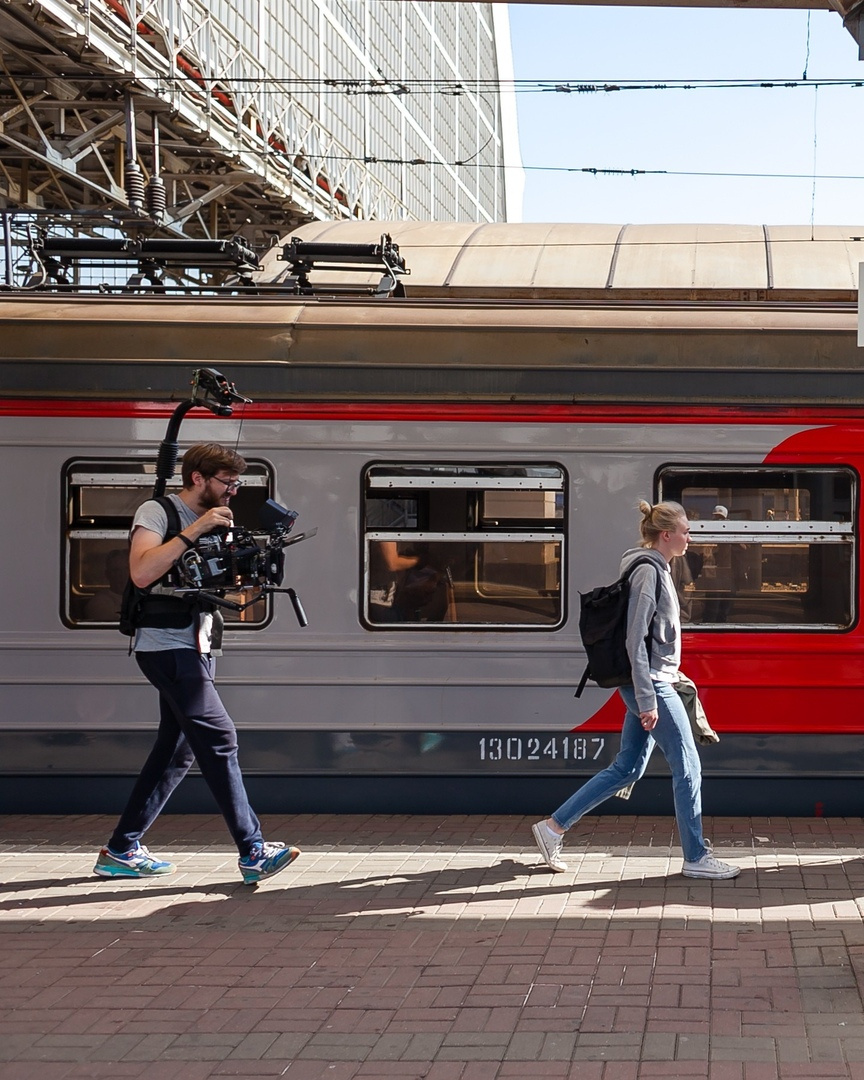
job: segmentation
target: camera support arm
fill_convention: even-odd
[[[308,619],[299,597],[293,588],[280,588],[268,585],[258,587],[256,596],[249,600],[241,603],[231,600],[212,591],[197,589],[175,590],[176,595],[181,595],[201,597],[216,606],[239,612],[245,611],[265,595],[271,593],[286,593],[291,601],[299,626],[304,627],[308,625]]]
[[[200,368],[193,373],[191,398],[177,406],[169,421],[165,436],[159,448],[156,467],[156,478],[153,490],[153,498],[164,494],[167,481],[173,478],[179,453],[178,436],[182,420],[191,409],[199,406],[209,409],[214,415],[228,417],[232,416],[234,403],[250,404],[251,400],[237,393],[234,386],[217,370],[210,368]]]
[[[251,400],[237,393],[233,384],[214,368],[200,368],[193,373],[191,398],[176,407],[169,421],[164,438],[158,450],[153,498],[164,495],[166,484],[174,475],[179,452],[178,435],[182,420],[191,409],[198,406],[207,408],[216,416],[231,417],[234,403],[251,404]],[[246,610],[262,596],[272,593],[284,593],[288,595],[300,627],[308,626],[308,620],[299,597],[293,588],[280,588],[270,583],[257,586],[255,597],[245,602],[231,601],[217,591],[197,587],[174,589],[177,596],[200,597],[216,606],[239,612]],[[314,535],[316,528],[289,538],[281,535],[288,531],[297,515],[273,503],[271,509],[278,511],[276,519],[269,524],[278,524],[283,547]],[[281,583],[281,568],[276,579]]]

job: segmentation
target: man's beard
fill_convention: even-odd
[[[227,503],[223,503],[223,495],[214,491],[208,485],[201,493],[198,500],[203,513],[212,508],[227,505]]]

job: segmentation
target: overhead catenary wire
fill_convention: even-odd
[[[833,174],[758,172],[703,170],[652,169],[590,166],[564,166],[519,164],[515,165],[498,162],[474,162],[469,159],[451,161],[417,156],[412,158],[388,158],[371,155],[360,157],[327,154],[326,161],[401,166],[437,166],[450,168],[463,167],[486,169],[534,171],[628,177],[647,176],[686,176],[690,177],[762,179],[859,181],[864,180],[864,175],[854,174]],[[268,149],[251,152],[256,154],[268,156],[284,156],[282,151]]]
[[[303,89],[351,94],[409,95],[419,93],[453,94],[503,92],[578,95],[624,91],[649,92],[739,89],[743,90],[844,88],[855,89],[864,87],[864,79],[815,79],[808,77],[809,39],[802,78],[694,79],[658,81],[614,80],[595,81],[562,79],[392,79],[384,77],[363,79],[323,77],[319,78],[257,77],[201,78],[199,89],[217,85],[227,90],[254,84],[259,93],[294,92]],[[467,158],[450,161],[437,157],[382,157],[371,153],[355,156],[325,154],[326,161],[375,165],[513,170],[631,178],[657,176],[674,177],[803,180],[861,181],[864,176],[853,174],[825,174],[799,173],[629,168],[597,166],[515,165],[475,160],[495,137],[491,134],[482,147]],[[159,87],[189,83],[188,75],[179,73],[159,76]],[[256,150],[247,147],[244,152],[262,156],[285,157],[284,151],[273,148]],[[93,72],[91,81],[116,80],[116,76]],[[30,77],[37,79],[45,78],[44,72],[33,72]]]
[[[453,94],[484,91],[489,92],[583,94],[623,92],[684,91],[737,89],[756,90],[810,88],[814,87],[863,88],[864,79],[848,78],[810,78],[806,70],[801,78],[683,79],[653,81],[621,79],[592,80],[565,78],[516,79],[426,79],[258,76],[254,77],[200,75],[195,79],[183,72],[159,74],[157,81],[159,87],[194,84],[199,88],[214,85],[225,89],[254,87],[261,93],[309,89],[319,93],[329,91],[338,93],[401,96],[423,92]],[[87,74],[88,83],[118,82],[118,75],[93,72]],[[15,78],[51,82],[44,72],[16,72]],[[70,72],[57,76],[75,78],[77,73]]]

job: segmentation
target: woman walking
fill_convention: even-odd
[[[643,776],[655,745],[659,746],[671,768],[675,813],[684,856],[683,875],[692,878],[727,879],[736,877],[741,869],[718,860],[702,834],[701,799],[701,765],[687,714],[676,691],[681,655],[681,627],[679,602],[670,571],[671,560],[685,555],[691,530],[683,507],[672,501],[654,505],[642,500],[639,507],[641,514],[641,545],[625,552],[621,561],[622,575],[637,560],[650,556],[651,562],[638,566],[631,575],[627,622],[627,650],[632,670],[632,684],[618,688],[626,708],[619,753],[613,763],[590,780],[548,818],[531,827],[543,860],[556,873],[568,869],[561,855],[564,834],[590,810]],[[658,600],[656,575],[660,575],[661,587]],[[651,632],[650,653],[646,640]]]

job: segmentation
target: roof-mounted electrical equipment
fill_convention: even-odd
[[[17,221],[12,214],[0,219],[6,256],[5,288],[74,294],[190,296],[322,296],[387,298],[406,295],[400,279],[410,273],[396,243],[386,233],[373,243],[306,241],[295,235],[281,244],[274,239],[268,252],[256,250],[240,235],[225,239],[169,238],[126,234],[113,222],[64,220],[44,224],[31,220]],[[80,235],[82,227],[90,230],[90,235]]]
[[[290,276],[284,283],[293,282],[294,291],[301,295],[340,294],[381,296],[404,295],[399,278],[411,273],[389,234],[383,234],[377,243],[329,243],[321,241],[304,241],[295,236],[284,245],[278,259],[290,264]],[[366,275],[367,282],[345,280],[344,275]],[[368,281],[369,276],[382,275],[377,283]],[[310,278],[317,271],[315,282]],[[319,279],[320,271],[327,276]]]
[[[113,280],[100,282],[98,291],[127,293],[131,291],[162,292],[175,291],[181,279],[193,268],[212,280],[250,288],[255,285],[251,275],[259,269],[258,254],[240,238],[221,240],[153,238],[49,236],[43,229],[29,229],[26,249],[32,263],[25,288],[71,289],[81,291],[88,270],[90,278],[101,269],[111,272],[104,276]],[[128,273],[125,283],[119,280]]]

